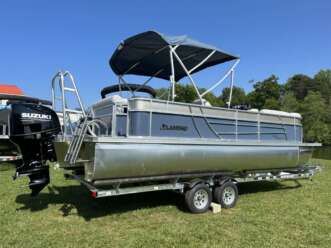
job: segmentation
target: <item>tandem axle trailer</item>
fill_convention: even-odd
[[[263,171],[251,171],[244,174],[232,176],[221,173],[202,173],[182,175],[174,175],[155,177],[134,178],[109,180],[105,183],[109,187],[105,188],[100,182],[96,183],[92,183],[85,180],[80,176],[72,174],[65,174],[65,178],[76,180],[88,188],[93,198],[99,198],[140,193],[147,192],[169,190],[176,191],[184,195],[186,204],[189,210],[194,213],[201,213],[208,210],[212,201],[216,202],[224,208],[231,208],[235,206],[238,198],[238,191],[237,184],[251,182],[270,181],[268,182],[291,180],[307,179],[311,180],[316,173],[321,171],[321,167],[317,165],[312,165],[303,168],[287,170],[262,172]]]

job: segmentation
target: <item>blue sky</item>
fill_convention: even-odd
[[[101,88],[117,81],[108,64],[108,60],[119,42],[129,36],[148,30],[157,30],[165,34],[176,35],[186,34],[195,39],[211,44],[229,52],[240,55],[241,60],[236,73],[236,84],[248,91],[253,87],[249,80],[261,80],[272,74],[279,76],[281,82],[285,82],[288,77],[296,73],[304,73],[312,76],[321,69],[331,68],[331,0],[293,0],[289,1],[281,0],[260,1],[256,0],[218,1],[109,1],[61,1],[31,1],[1,0],[0,5],[0,83],[15,84],[21,87],[27,95],[50,98],[50,79],[60,69],[70,70],[75,77],[86,106],[98,99]],[[206,87],[218,79],[223,68],[219,67],[207,71],[196,77],[200,85]],[[166,86],[163,80],[154,82],[153,86]],[[219,94],[220,90],[214,93]]]

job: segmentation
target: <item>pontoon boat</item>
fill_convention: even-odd
[[[53,80],[52,100],[54,111],[59,97],[63,119],[62,129],[55,113],[50,109],[40,105],[36,107],[28,104],[14,104],[10,106],[13,131],[11,138],[22,150],[24,164],[17,169],[17,176],[27,175],[31,178],[30,186],[33,194],[37,194],[49,181],[48,168],[45,160],[55,160],[68,172],[67,176],[78,180],[90,189],[94,197],[100,197],[157,190],[173,189],[185,193],[185,198],[191,212],[204,212],[209,206],[213,192],[215,201],[221,203],[223,207],[233,207],[237,198],[237,189],[235,183],[258,180],[274,180],[309,177],[315,172],[307,163],[314,147],[321,144],[303,142],[301,118],[300,114],[269,110],[241,110],[231,108],[232,91],[234,80],[234,71],[239,61],[238,57],[217,48],[191,39],[186,36],[166,36],[158,32],[148,31],[131,37],[120,43],[110,60],[110,65],[119,80],[117,85],[107,87],[101,91],[102,98],[87,110],[82,105],[73,77],[69,74],[72,87],[66,86],[64,74],[60,72]],[[202,93],[191,75],[202,70],[225,62],[232,63],[226,74],[217,82]],[[230,96],[226,108],[212,107],[204,98],[207,93],[213,91],[228,78],[230,79]],[[176,102],[175,84],[186,76],[196,91],[197,99],[194,103]],[[156,91],[147,84],[154,78],[170,81],[168,100],[155,99]],[[65,96],[73,92],[77,97],[81,109],[69,109]],[[127,83],[126,75],[149,76],[148,80],[140,85]],[[83,117],[77,122],[70,119],[71,113],[80,113]],[[129,91],[132,96],[125,98],[120,96],[122,91]],[[150,97],[141,97],[138,92],[148,93]],[[31,139],[37,148],[31,152]],[[58,84],[60,93],[56,95]]]

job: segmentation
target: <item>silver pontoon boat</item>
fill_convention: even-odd
[[[119,81],[117,85],[108,87],[102,90],[102,99],[90,107],[88,112],[84,110],[74,81],[71,76],[72,87],[65,85],[63,74],[59,73],[52,83],[53,110],[56,110],[56,101],[59,97],[56,93],[55,86],[59,83],[61,109],[63,118],[63,127],[61,131],[52,119],[56,116],[48,112],[43,120],[51,123],[41,131],[47,144],[52,140],[56,154],[56,161],[69,172],[68,177],[77,179],[91,190],[93,197],[100,197],[156,190],[173,189],[184,193],[188,207],[193,212],[203,212],[207,210],[212,199],[212,191],[215,200],[225,207],[233,207],[238,195],[235,183],[258,180],[275,180],[310,177],[317,169],[307,166],[313,147],[321,145],[316,143],[303,143],[301,119],[300,114],[269,110],[240,110],[231,108],[231,102],[235,68],[240,58],[212,46],[193,40],[185,36],[170,37],[153,31],[149,31],[131,37],[120,43],[110,60],[110,66],[118,77]],[[203,69],[226,62],[233,63],[223,77],[204,92],[200,92],[192,75]],[[213,107],[203,98],[209,92],[214,90],[230,77],[230,96],[226,108]],[[194,103],[175,102],[175,86],[184,76],[188,78],[196,91],[197,99]],[[165,79],[170,81],[168,100],[155,99],[156,92],[147,85],[153,78]],[[32,176],[31,189],[37,194],[49,181],[47,172],[38,172],[36,176]],[[69,109],[66,94],[75,93],[81,106],[80,110]],[[125,76],[130,74],[151,77],[140,85],[128,83]],[[25,161],[26,171],[18,171],[17,175],[32,175],[29,170],[35,158]],[[78,111],[83,114],[79,122],[71,121],[70,114]],[[13,141],[24,148],[24,142],[14,134]],[[121,91],[128,91],[133,95],[127,99],[120,96]],[[37,168],[45,168],[44,157],[38,164]],[[151,97],[141,97],[137,92],[148,93]],[[44,180],[39,180],[46,173],[48,177]],[[119,95],[114,95],[117,90]]]

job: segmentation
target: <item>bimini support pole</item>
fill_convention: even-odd
[[[212,91],[216,88],[229,76],[232,71],[234,71],[235,67],[237,66],[240,61],[240,59],[238,59],[231,67],[227,72],[220,80],[207,90],[201,94],[202,97],[208,93]]]
[[[190,74],[193,72],[206,62],[216,51],[217,50],[213,50],[212,52],[207,55],[204,59],[190,70],[189,71]]]
[[[229,109],[231,106],[232,96],[233,92],[234,78],[234,70],[232,70],[231,73],[231,77],[230,90],[229,99],[227,103]]]
[[[133,96],[135,96],[135,91],[132,90],[127,82],[124,80],[123,75],[119,75],[118,78],[119,76],[119,82],[122,82],[124,86],[125,85],[126,85]]]
[[[148,78],[145,82],[140,85],[140,87],[139,87],[135,90],[133,91],[136,92],[140,90],[140,89],[146,85],[156,76],[161,73],[164,69],[161,69],[159,70],[153,75]]]
[[[203,102],[203,100],[202,96],[199,91],[193,79],[188,70],[176,52],[174,48],[171,48],[171,50],[173,54],[176,58],[179,63],[187,75],[191,82],[198,96],[200,101],[201,101],[202,104]]]
[[[171,46],[168,47],[170,48],[169,51],[170,60],[171,70],[170,80],[171,84],[171,98],[173,102],[175,99],[175,78],[174,74],[175,76],[174,66],[173,51]]]

